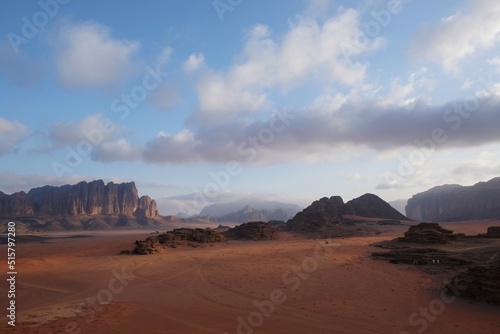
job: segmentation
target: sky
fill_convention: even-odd
[[[339,195],[346,201],[366,193],[374,193],[388,201],[406,198],[440,184],[471,185],[500,175],[500,2],[492,0],[443,0],[434,2],[403,0],[330,1],[326,0],[150,0],[146,1],[44,0],[6,2],[0,16],[0,191],[9,194],[45,185],[60,185],[100,179],[116,182],[135,181],[141,196],[146,194],[157,200],[160,214],[197,213],[206,205],[251,197],[307,205],[320,197]]]

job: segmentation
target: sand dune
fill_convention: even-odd
[[[394,231],[377,237],[324,240],[307,240],[284,235],[279,241],[256,242],[232,242],[211,247],[170,249],[152,256],[116,255],[120,249],[131,249],[134,240],[146,238],[146,233],[118,235],[103,234],[90,238],[54,239],[47,243],[18,244],[18,326],[7,330],[12,333],[289,333],[420,333],[497,333],[500,326],[500,308],[489,305],[473,304],[459,299],[448,304],[439,303],[442,278],[422,273],[409,266],[395,265],[368,258],[373,249],[369,244],[403,234],[404,227],[390,227]],[[420,314],[420,308],[430,308],[428,318]],[[466,229],[484,231],[483,225]],[[5,293],[6,284],[1,282],[1,294]],[[413,322],[408,320],[415,311]],[[3,260],[0,266],[7,267]]]

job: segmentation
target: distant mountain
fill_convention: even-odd
[[[283,210],[287,214],[288,218],[292,217],[302,209],[296,204],[285,203],[276,201],[269,201],[257,199],[245,199],[236,201],[224,203],[218,203],[207,206],[202,209],[199,216],[205,216],[222,217],[229,214],[235,213],[243,209],[248,206],[254,210],[261,210],[274,211],[279,209]]]
[[[388,202],[391,207],[392,207],[402,214],[405,215],[406,213],[405,208],[408,202],[408,200],[404,199],[398,199],[400,200],[396,200]]]
[[[500,219],[500,177],[485,182],[481,182],[472,186],[450,185],[445,185],[432,188],[425,192],[414,195],[408,202],[406,209],[407,216],[415,220],[426,221],[456,221],[480,219]]]
[[[255,209],[247,205],[241,210],[231,213],[225,215],[219,218],[219,221],[224,222],[231,222],[246,223],[252,221],[258,221],[267,222],[273,220],[278,220],[285,221],[292,217],[284,210],[280,208],[272,210],[260,209],[261,210]]]
[[[192,216],[188,214],[183,212],[180,212],[178,213],[173,217],[183,219],[191,218]]]

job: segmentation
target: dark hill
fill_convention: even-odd
[[[395,209],[389,204],[379,197],[373,194],[366,194],[361,196],[346,203],[346,205],[352,209],[356,215],[365,217],[374,218],[394,219],[399,220],[407,220],[409,219]]]

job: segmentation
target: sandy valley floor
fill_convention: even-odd
[[[406,265],[395,265],[370,259],[371,243],[401,235],[406,228],[396,228],[394,232],[377,237],[324,240],[306,240],[283,235],[282,240],[267,242],[234,242],[210,247],[170,249],[161,254],[147,256],[117,255],[121,249],[133,249],[133,240],[146,238],[147,233],[114,235],[108,234],[86,238],[57,239],[42,243],[17,244],[17,327],[7,329],[9,333],[284,333],[378,333],[411,334],[415,333],[494,334],[500,330],[500,307],[470,303],[447,295],[445,304],[438,287],[442,285],[443,278],[425,274]],[[488,223],[471,226],[467,224],[453,224],[454,231],[484,232]],[[5,305],[6,283],[4,279],[0,282],[3,311]],[[0,268],[6,268],[5,245],[1,245]],[[5,332],[6,316],[2,315],[1,333]]]

